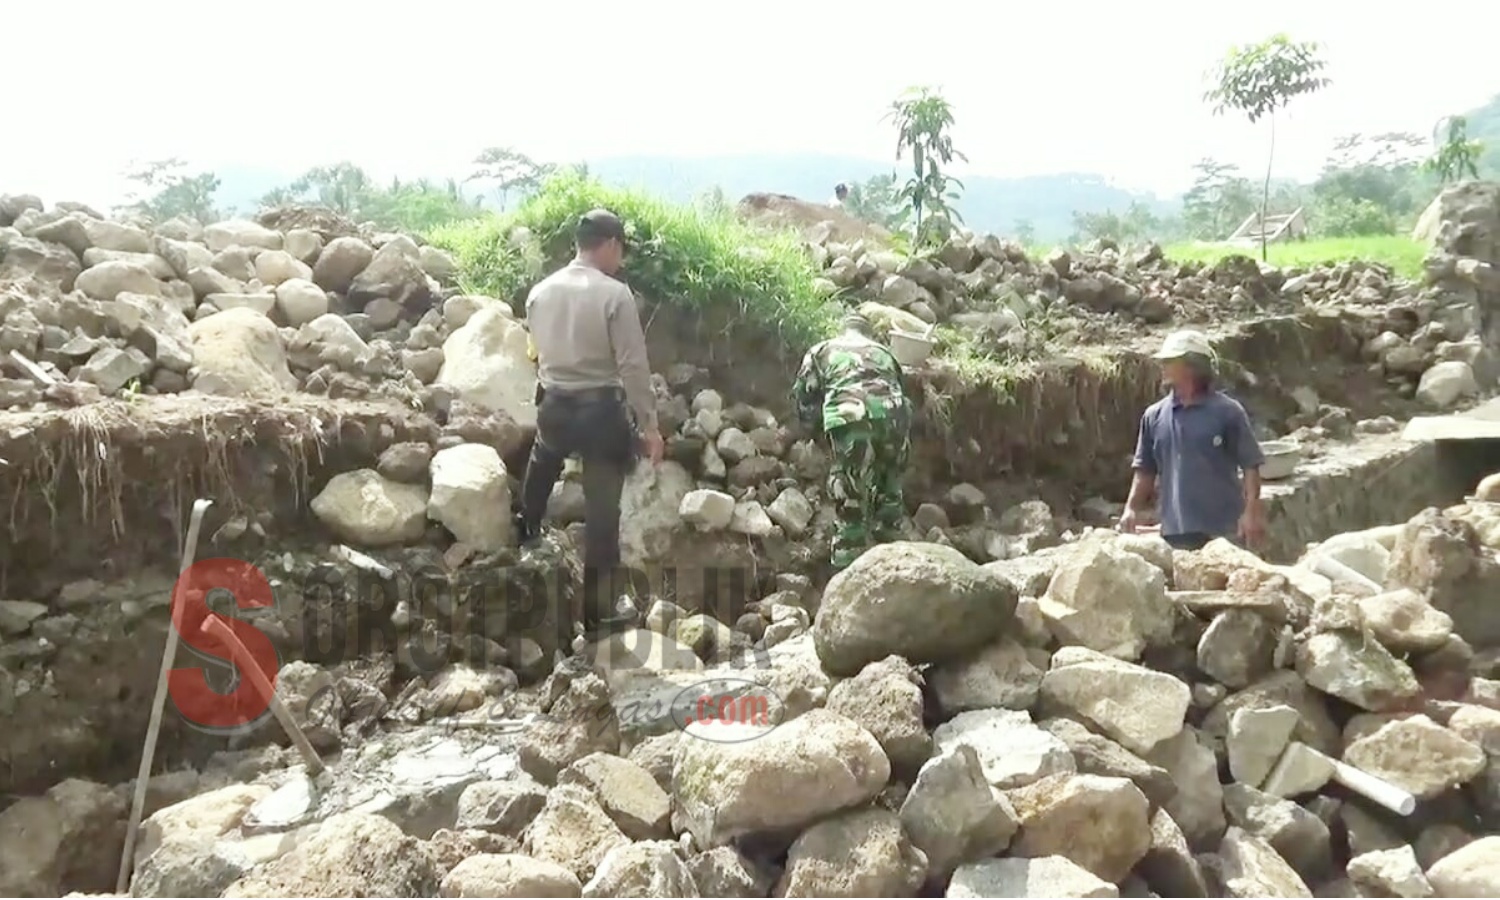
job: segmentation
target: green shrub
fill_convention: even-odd
[[[646,298],[674,305],[732,313],[738,327],[776,331],[787,344],[799,350],[833,332],[839,307],[817,291],[815,265],[794,235],[768,234],[739,223],[729,212],[668,204],[639,192],[609,187],[571,170],[551,178],[540,191],[510,214],[451,224],[435,230],[428,239],[456,256],[464,290],[517,300],[544,274],[571,259],[574,224],[582,214],[596,207],[609,208],[625,221],[632,245],[623,274]],[[519,226],[530,232],[528,241],[512,238]]]

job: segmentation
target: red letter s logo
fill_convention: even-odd
[[[268,581],[258,568],[247,561],[229,558],[216,558],[195,562],[175,583],[171,602],[172,624],[185,644],[206,655],[229,662],[239,672],[239,665],[227,645],[201,631],[204,622],[214,614],[206,603],[207,593],[221,588],[231,593],[239,610],[274,607],[275,599]],[[251,724],[263,717],[269,709],[268,699],[261,696],[251,681],[240,673],[234,691],[225,695],[210,687],[200,667],[177,667],[168,672],[168,691],[177,709],[192,725],[219,731]],[[274,688],[279,670],[279,655],[268,637],[249,621],[222,617]]]

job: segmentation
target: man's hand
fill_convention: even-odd
[[[660,464],[664,457],[665,445],[664,440],[659,430],[653,429],[644,434],[644,441],[648,456],[653,464]]]
[[[1263,507],[1258,504],[1248,505],[1239,521],[1238,528],[1238,534],[1247,547],[1257,547],[1263,542],[1265,535],[1265,516]]]
[[[1127,534],[1135,534],[1139,531],[1138,513],[1133,509],[1127,506],[1120,519],[1117,528],[1120,532]]]

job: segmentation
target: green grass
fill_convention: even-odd
[[[571,257],[574,225],[581,214],[596,207],[608,208],[625,220],[633,248],[626,262],[624,276],[648,299],[730,315],[736,327],[775,331],[788,346],[800,351],[833,332],[841,308],[818,290],[815,264],[793,234],[768,234],[738,222],[728,210],[710,211],[662,202],[641,192],[609,187],[572,172],[554,178],[511,214],[451,224],[432,231],[428,240],[454,254],[461,270],[460,284],[465,290],[509,299],[519,298],[539,278]],[[529,230],[531,239],[519,241],[511,238],[518,226]]]
[[[1415,279],[1421,277],[1423,259],[1428,251],[1425,246],[1404,236],[1370,236],[1362,237],[1320,239],[1269,245],[1268,262],[1279,267],[1305,267],[1359,260],[1386,265],[1403,278]],[[1260,247],[1233,248],[1216,245],[1177,244],[1163,248],[1167,258],[1176,261],[1215,262],[1229,255],[1239,254],[1259,260]]]

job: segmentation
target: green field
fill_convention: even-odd
[[[1423,259],[1427,251],[1425,246],[1404,236],[1372,236],[1362,237],[1319,239],[1269,245],[1268,262],[1279,267],[1306,267],[1357,260],[1384,264],[1403,277],[1414,279],[1421,277]],[[1260,259],[1260,247],[1244,248],[1205,244],[1174,244],[1164,248],[1165,255],[1171,260],[1213,262],[1232,254],[1240,254]]]

